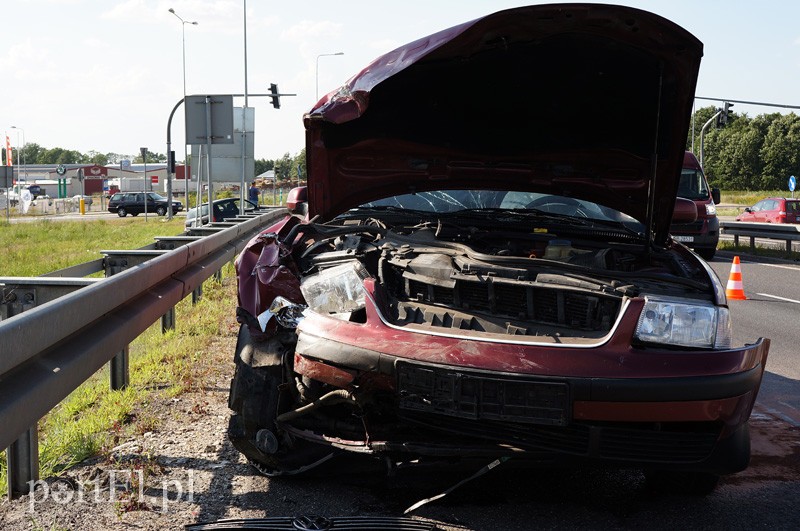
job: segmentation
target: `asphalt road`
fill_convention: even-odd
[[[734,345],[751,343],[763,336],[772,340],[764,380],[757,404],[765,410],[778,415],[796,427],[800,427],[800,352],[798,346],[800,323],[800,266],[787,261],[767,261],[740,255],[743,286],[747,300],[729,300],[733,325]],[[718,253],[710,264],[725,285],[731,270],[733,253]]]

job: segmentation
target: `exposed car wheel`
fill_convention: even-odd
[[[158,206],[160,207],[157,207],[156,212],[158,216],[165,216],[166,214],[166,208],[162,206]]]
[[[139,213],[137,212],[133,212],[132,211],[131,216],[135,217],[139,215]]]
[[[714,474],[701,472],[662,470],[645,470],[644,474],[649,488],[655,492],[664,494],[698,496],[705,496],[711,493],[717,485],[719,480],[719,476]]]
[[[127,213],[126,209],[121,207],[119,207],[117,213],[119,217],[126,217]]]
[[[696,253],[704,259],[706,260],[710,260],[714,258],[716,252],[716,248],[706,248],[704,249],[696,249]]]
[[[278,337],[263,343],[257,343],[252,340],[247,326],[243,325],[240,329],[234,360],[236,367],[230,390],[229,407],[233,412],[229,420],[228,437],[235,448],[240,451],[259,472],[268,476],[291,475],[300,474],[330,459],[336,453],[333,449],[298,439],[278,429],[275,422],[278,414],[288,410],[294,402],[288,385],[284,385],[284,374],[283,359],[287,350]]]

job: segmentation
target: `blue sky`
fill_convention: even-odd
[[[168,9],[199,25],[185,25],[186,81],[188,94],[235,94],[244,92],[244,0],[16,0],[3,3],[0,57],[0,132],[7,131],[14,146],[18,139],[48,147],[62,147],[76,150],[136,154],[142,145],[160,154],[166,152],[166,124],[170,111],[183,94],[181,23]],[[501,9],[534,3],[496,0],[317,1],[247,0],[248,93],[266,93],[270,82],[278,84],[281,92],[298,94],[283,99],[281,109],[275,111],[266,98],[251,98],[248,104],[256,109],[255,158],[277,158],[288,152],[294,154],[304,146],[302,114],[314,104],[317,77],[321,94],[336,88],[374,58],[408,41]],[[800,105],[800,1],[641,0],[617,2],[657,13],[685,27],[703,41],[705,50],[697,91],[699,96]],[[173,121],[173,147],[181,154],[184,134],[182,112]],[[733,110],[752,116],[781,109],[737,104]],[[342,56],[316,56],[342,51]]]

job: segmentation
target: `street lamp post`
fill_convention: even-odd
[[[198,25],[198,21],[189,21],[185,20],[177,14],[173,8],[169,8],[169,12],[176,16],[182,22],[182,56],[183,78],[183,95],[185,100],[187,94],[186,87],[186,79],[185,28],[185,24]],[[187,171],[188,155],[187,142],[184,145],[184,185],[186,196],[187,206],[189,201],[188,190],[188,180]],[[168,215],[169,215],[168,219],[172,219],[171,179],[168,179]]]
[[[329,53],[321,54],[317,55],[316,60],[316,72],[315,76],[316,82],[316,101],[320,100],[319,99],[319,75],[318,77],[319,69],[319,58],[325,56],[339,56],[345,54],[342,52],[338,52],[334,53]]]
[[[23,128],[12,125],[11,128],[13,129],[17,129],[17,167],[18,175],[17,177],[19,181],[19,177],[20,155],[21,149],[19,141],[19,132],[22,131],[22,148],[25,144],[25,136]],[[27,183],[27,168],[25,168],[25,180]],[[26,165],[26,161],[23,155],[23,165],[27,166]]]

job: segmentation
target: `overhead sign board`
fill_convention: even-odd
[[[234,144],[233,111],[233,95],[194,95],[185,97],[185,105],[186,142],[191,145],[222,144]]]

